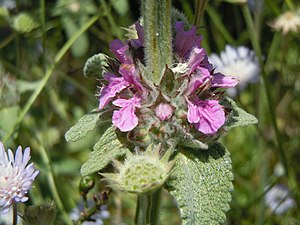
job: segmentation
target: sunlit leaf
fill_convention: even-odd
[[[98,141],[93,148],[93,150],[90,155],[88,160],[83,164],[81,168],[81,172],[82,176],[85,176],[99,171],[109,164],[111,160],[117,157],[125,154],[126,149],[118,139],[116,133],[116,128],[114,127],[109,127],[105,132]]]
[[[221,103],[223,105],[227,107],[231,111],[226,122],[224,126],[225,130],[227,131],[235,127],[244,126],[258,123],[258,121],[255,116],[252,115],[243,110],[244,109],[239,108],[233,100],[229,98],[225,98]]]
[[[96,128],[97,124],[98,120],[99,122],[100,113],[96,111],[92,111],[91,113],[87,114],[80,119],[78,123],[69,129],[65,135],[65,138],[67,142],[74,142],[86,136],[88,132]]]
[[[204,151],[197,151],[189,149],[185,149],[177,155],[177,161],[170,178],[167,184],[167,188],[176,200],[181,213],[182,223],[184,225],[203,225],[220,224],[226,219],[225,213],[229,208],[229,203],[231,200],[231,193],[233,189],[232,181],[233,177],[230,156],[229,158],[229,153],[225,147],[218,143],[215,143],[210,146],[208,150]]]

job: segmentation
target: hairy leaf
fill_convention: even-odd
[[[233,100],[229,98],[226,98],[222,100],[221,104],[225,106],[229,109],[231,110],[231,111],[227,120],[224,126],[225,130],[227,130],[227,131],[235,127],[244,126],[258,123],[258,121],[255,116],[252,115],[243,110],[244,109],[239,108]]]
[[[102,77],[102,75],[109,67],[108,60],[108,56],[104,55],[106,54],[99,53],[89,58],[85,64],[84,69],[84,75],[87,77]]]
[[[161,89],[163,93],[170,97],[175,97],[177,90],[177,82],[175,78],[175,76],[172,70],[168,68],[166,68],[160,83]]]
[[[67,142],[73,142],[77,141],[86,136],[88,132],[96,128],[97,124],[98,120],[99,122],[100,113],[96,111],[92,111],[91,113],[87,114],[80,119],[79,122],[68,130],[65,135],[65,138]]]
[[[114,127],[109,127],[104,133],[96,144],[94,145],[93,150],[90,155],[88,160],[83,164],[81,168],[81,172],[82,176],[85,176],[99,171],[109,164],[111,160],[117,157],[125,154],[126,149],[118,139],[116,133],[116,128]]]
[[[222,223],[226,218],[225,213],[229,208],[229,202],[231,201],[231,197],[233,175],[231,171],[231,161],[227,149],[219,143],[210,144],[208,151],[197,151],[190,149],[186,149],[182,152],[178,153],[176,164],[167,183],[167,188],[177,201],[181,213],[182,223],[184,225],[209,225]]]

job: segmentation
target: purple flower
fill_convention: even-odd
[[[157,117],[160,118],[161,122],[162,121],[169,119],[172,116],[173,112],[173,111],[172,107],[168,104],[164,103],[160,103],[156,108],[155,111]]]
[[[288,188],[286,186],[279,184],[277,184],[269,190],[266,194],[265,197],[265,201],[266,205],[270,208],[272,212],[278,215],[280,215],[284,213],[290,209],[295,207],[296,206],[296,202],[295,201],[290,195]]]
[[[226,76],[220,73],[215,73],[212,80],[212,87],[225,88],[229,88],[233,87],[237,85],[238,81],[237,79],[231,76]]]
[[[101,89],[100,93],[99,104],[99,109],[101,109],[105,107],[111,100],[113,98],[117,95],[116,94],[123,90],[127,87],[129,86],[129,82],[126,81],[123,77],[119,77],[111,73],[108,73],[104,74],[104,79],[110,82],[109,83],[109,84]]]
[[[136,74],[136,70],[134,64],[122,64],[119,69],[119,72],[125,80],[126,81],[134,86],[137,90],[142,91],[144,89],[142,85],[141,85],[137,75]]]
[[[140,108],[141,106],[140,101],[141,99],[135,96],[130,99],[118,99],[113,102],[114,105],[121,107],[121,109],[119,110],[115,110],[113,113],[112,121],[115,126],[119,128],[122,132],[126,132],[131,130],[135,128],[137,126],[138,122],[138,118],[135,113],[135,108]]]
[[[27,165],[30,159],[30,148],[26,147],[23,154],[21,146],[18,147],[14,156],[13,152],[9,148],[7,154],[1,141],[0,143],[0,207],[3,214],[8,212],[13,202],[26,202],[29,198],[25,196],[31,188],[34,180],[39,173],[39,171],[35,169],[33,163]]]
[[[189,95],[196,91],[198,88],[205,84],[209,84],[210,85],[212,77],[207,69],[200,67],[198,68],[197,69],[197,73],[194,74],[191,79],[188,87],[187,94]]]
[[[127,44],[123,44],[120,40],[116,39],[110,43],[110,51],[114,53],[115,57],[122,63],[131,64],[133,63],[132,59],[129,53],[129,46]]]
[[[133,47],[138,48],[143,46],[144,42],[144,30],[142,25],[138,22],[136,22],[135,25],[135,29],[137,33],[138,39],[132,39],[130,42]]]
[[[196,28],[194,25],[191,30],[185,31],[184,28],[184,23],[180,21],[181,22],[176,22],[175,27],[176,31],[175,44],[175,52],[182,58],[186,58],[190,52],[193,47],[199,47],[200,49],[200,46],[202,38],[196,34]]]
[[[135,112],[136,108],[141,108],[141,101],[144,105],[143,108],[152,110],[155,105],[155,116],[162,121],[167,120],[172,123],[172,114],[176,120],[177,114],[173,112],[176,109],[186,106],[187,110],[186,114],[188,122],[194,124],[195,128],[204,134],[215,134],[225,122],[226,118],[225,112],[223,108],[219,103],[222,93],[217,89],[221,88],[224,89],[233,87],[238,83],[235,78],[215,72],[213,65],[209,63],[207,55],[204,49],[200,47],[201,41],[201,37],[196,34],[196,27],[193,27],[189,30],[184,30],[184,22],[175,22],[175,29],[176,34],[173,42],[175,57],[175,68],[171,68],[177,83],[179,84],[177,88],[178,94],[182,93],[174,104],[174,108],[168,104],[162,103],[169,100],[175,96],[169,96],[158,86],[151,84],[143,75],[143,59],[144,29],[138,21],[135,25],[136,34],[132,35],[133,39],[129,40],[124,44],[119,40],[115,40],[110,44],[110,49],[121,63],[117,75],[111,73],[107,73],[103,76],[109,83],[100,92],[100,109],[107,105],[112,99],[117,98],[112,104],[121,108],[113,112],[112,121],[114,125],[124,132],[133,130],[138,124],[139,120]],[[150,123],[154,124],[149,114],[144,117]]]
[[[199,67],[201,63],[204,59],[206,54],[205,50],[202,48],[195,47],[190,54],[188,61],[188,65],[190,69],[189,72],[189,74],[193,73],[197,67]]]
[[[216,133],[221,126],[225,123],[225,113],[222,107],[218,102],[217,100],[198,100],[193,102],[189,101],[188,102],[188,107],[187,118],[189,122],[195,124],[195,128],[199,131],[205,134],[212,134]]]

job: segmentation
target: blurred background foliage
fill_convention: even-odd
[[[91,55],[102,52],[110,56],[109,43],[116,38],[123,39],[126,32],[122,27],[128,27],[139,18],[140,2],[132,0],[43,0],[36,1],[23,0],[0,0],[0,140],[6,142],[4,146],[14,149],[19,145],[32,147],[32,160],[41,172],[30,194],[30,204],[40,204],[54,199],[58,209],[56,224],[64,224],[69,213],[81,199],[78,189],[80,177],[80,166],[87,158],[98,135],[90,134],[87,139],[73,144],[64,141],[64,133],[84,114],[98,107],[97,92],[97,80],[84,78],[82,70],[85,62]],[[231,152],[234,173],[235,177],[233,199],[226,224],[234,225],[263,224],[300,224],[300,113],[300,33],[289,33],[285,36],[280,32],[275,32],[269,25],[274,19],[287,10],[296,9],[296,4],[289,0],[250,0],[243,6],[229,1],[213,0],[208,2],[206,10],[198,31],[204,38],[202,43],[209,54],[213,52],[218,53],[223,50],[226,44],[234,46],[245,45],[252,49],[251,36],[253,32],[257,35],[264,64],[262,70],[266,74],[271,100],[266,97],[266,87],[262,81],[249,86],[235,99],[237,103],[259,119],[259,123],[256,127],[236,128],[221,140]],[[113,192],[109,196],[108,209],[111,215],[104,224],[133,224],[135,209],[135,196]],[[296,205],[279,216],[265,204],[265,196],[269,189],[278,183],[287,187]],[[165,191],[161,213],[161,224],[180,224],[179,213],[173,199]],[[188,20],[192,23],[194,18],[195,1],[183,0],[173,0],[174,6],[187,15]],[[247,26],[244,9],[246,5],[254,19],[254,27]],[[105,190],[104,185],[98,181],[94,193]],[[271,113],[275,116],[278,129],[274,129]],[[288,171],[284,170],[286,163]]]

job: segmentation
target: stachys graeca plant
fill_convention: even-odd
[[[158,200],[161,187],[165,187],[175,198],[180,209],[182,224],[219,224],[225,220],[225,213],[229,208],[231,197],[233,175],[231,171],[231,163],[228,150],[217,142],[218,138],[234,127],[257,123],[256,118],[237,107],[234,101],[225,96],[225,90],[238,84],[237,78],[214,72],[214,66],[209,61],[205,50],[201,45],[202,36],[198,35],[196,27],[188,24],[184,16],[171,8],[169,1],[156,0],[142,2],[142,19],[127,29],[128,33],[126,40],[115,40],[111,42],[110,47],[113,57],[100,53],[87,60],[84,70],[85,76],[97,78],[100,82],[98,108],[86,115],[66,133],[66,141],[76,141],[82,138],[91,130],[99,128],[101,135],[88,160],[82,165],[81,172],[83,176],[99,172],[113,189],[139,194],[135,224],[158,224]],[[109,173],[100,173],[110,162],[114,164],[115,170]]]

